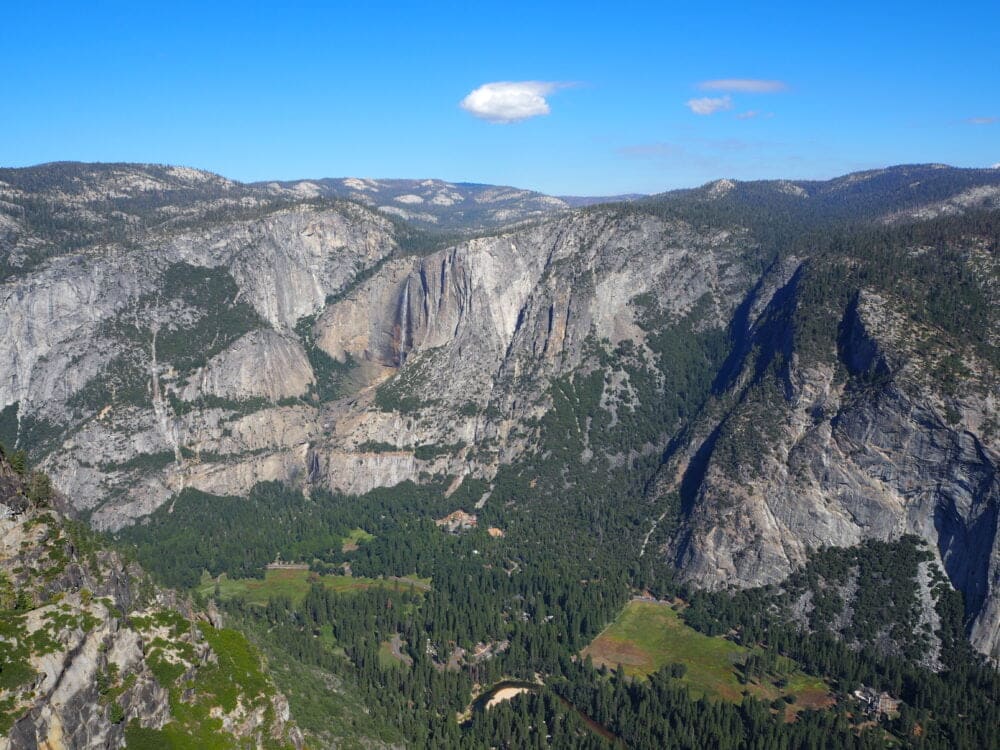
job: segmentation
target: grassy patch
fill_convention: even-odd
[[[682,663],[687,669],[684,680],[698,694],[740,700],[741,690],[737,677],[736,667],[746,656],[747,650],[725,639],[708,637],[686,626],[670,606],[649,602],[631,601],[615,621],[584,650],[584,655],[590,655],[596,666],[605,665],[612,669],[621,664],[627,675],[645,677],[670,663]]]
[[[620,663],[627,675],[642,678],[670,664],[683,664],[685,674],[680,678],[696,695],[739,702],[745,690],[759,699],[771,700],[793,694],[796,701],[786,709],[789,715],[804,708],[820,708],[831,704],[827,686],[822,680],[803,673],[793,661],[746,648],[724,638],[706,636],[685,625],[673,607],[662,603],[631,600],[611,625],[602,632],[582,653],[590,656],[596,666],[604,665],[614,670]],[[747,675],[747,663],[756,665],[751,674]]]
[[[355,528],[350,531],[348,535],[343,539],[342,546],[342,550],[344,553],[358,550],[360,545],[374,539],[373,535],[360,528]]]
[[[266,571],[264,579],[229,579],[224,573],[216,581],[204,576],[199,591],[206,596],[214,595],[218,584],[218,597],[224,600],[242,596],[250,604],[265,605],[271,597],[289,597],[295,605],[302,602],[313,580],[318,580],[329,590],[342,593],[364,590],[374,586],[390,588],[402,592],[410,589],[408,580],[389,580],[369,578],[359,576],[327,575],[320,576],[307,570],[274,569]],[[426,581],[413,579],[422,585]]]
[[[378,660],[380,665],[384,668],[398,668],[404,665],[404,662],[393,654],[392,647],[389,641],[385,641],[380,644],[378,655]]]

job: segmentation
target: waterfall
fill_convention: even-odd
[[[403,292],[401,304],[402,308],[401,315],[398,358],[401,368],[405,363],[408,343],[412,345],[412,341],[408,342],[409,329],[410,323],[409,314],[410,280],[408,277]]]

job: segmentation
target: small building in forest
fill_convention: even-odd
[[[859,702],[866,713],[878,719],[898,712],[901,701],[884,691],[878,692],[873,688],[864,685],[854,691],[853,695]]]

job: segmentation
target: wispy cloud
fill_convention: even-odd
[[[676,142],[661,141],[623,146],[616,149],[616,153],[620,156],[641,161],[719,170],[723,173],[736,168],[737,164],[757,158],[772,158],[766,155],[775,153],[785,145],[771,141],[748,140],[737,138],[714,139],[702,138],[687,138]]]
[[[778,80],[746,79],[717,79],[699,82],[698,88],[707,91],[715,91],[749,93],[775,93],[787,90],[788,86],[785,82]]]
[[[733,79],[716,79],[702,81],[696,84],[698,89],[705,91],[723,92],[723,96],[709,96],[690,99],[685,103],[696,115],[710,115],[720,111],[732,109],[733,105],[732,94],[765,94],[776,93],[788,90],[788,86],[785,82],[777,80],[731,78]],[[750,109],[739,113],[734,116],[742,120],[750,119],[760,116],[771,117],[772,113],[764,114],[759,110]]]
[[[974,125],[987,125],[992,124],[996,122],[1000,119],[994,116],[983,116],[979,117],[972,117],[967,119],[967,123]]]
[[[720,168],[718,155],[702,149],[691,147],[685,144],[666,142],[654,142],[650,143],[630,145],[618,148],[616,152],[619,156],[638,161],[662,165],[668,165],[674,168],[683,167],[688,167],[700,170],[714,171]],[[721,168],[722,172],[726,172],[725,168]]]
[[[720,152],[731,152],[766,149],[779,145],[776,142],[759,140],[748,140],[740,138],[708,139],[696,138],[698,139],[691,139],[691,143],[697,145]]]
[[[730,96],[717,97],[719,98],[707,97],[690,99],[686,102],[686,106],[694,113],[698,115],[710,115],[720,111],[727,110],[732,108],[732,101]]]
[[[676,144],[661,142],[656,143],[640,144],[621,147],[615,151],[622,156],[639,157],[666,157],[678,155],[686,153],[684,148]]]
[[[747,120],[756,118],[767,119],[773,118],[775,116],[774,112],[766,112],[759,110],[748,110],[736,114],[735,117],[740,120]]]
[[[474,116],[496,123],[510,123],[549,114],[550,109],[546,96],[561,88],[571,85],[565,83],[537,81],[524,81],[520,82],[491,82],[478,87],[467,95],[460,103],[460,107]]]

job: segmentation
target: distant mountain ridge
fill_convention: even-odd
[[[419,228],[448,232],[477,232],[532,219],[582,206],[634,199],[640,195],[596,197],[554,196],[514,187],[424,179],[327,178],[241,183],[208,171],[168,165],[115,163],[53,162],[24,168],[0,168],[0,233],[10,226],[5,218],[5,197],[7,211],[18,214],[18,200],[26,196],[45,197],[79,207],[75,220],[85,225],[94,213],[111,212],[104,219],[112,224],[139,225],[192,219],[195,211],[253,211],[297,202],[347,200],[358,202]],[[56,217],[45,217],[49,224]]]
[[[358,201],[417,225],[445,229],[484,229],[536,218],[571,208],[630,199],[638,196],[583,197],[561,196],[557,197],[518,188],[475,183],[451,182],[434,179],[376,179],[352,177],[254,183],[266,188],[303,197],[345,198]]]

